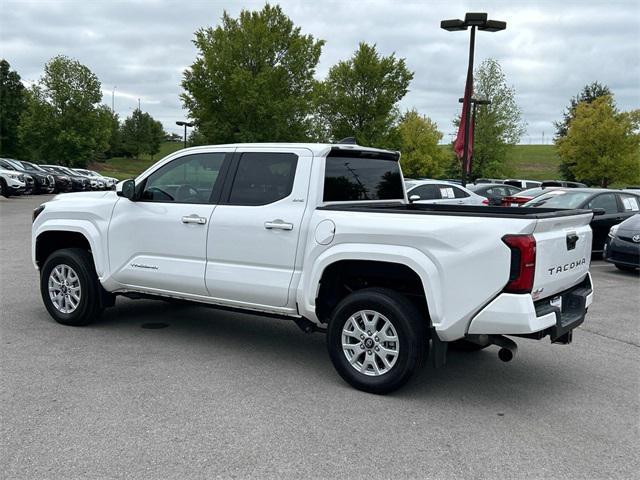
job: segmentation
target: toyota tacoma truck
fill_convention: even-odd
[[[60,324],[79,326],[91,323],[120,296],[188,301],[219,308],[293,320],[306,332],[326,332],[328,353],[338,373],[356,389],[383,394],[404,385],[430,351],[437,367],[445,364],[448,348],[477,350],[496,344],[501,359],[508,362],[516,353],[515,337],[570,344],[573,330],[583,322],[594,293],[589,272],[592,235],[589,225],[593,212],[589,210],[415,204],[408,202],[397,152],[340,144],[241,144],[188,148],[167,156],[135,178],[118,183],[116,191],[63,194],[36,208],[33,215],[32,259],[40,274],[40,290],[47,311]]]

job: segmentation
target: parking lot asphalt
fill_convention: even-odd
[[[640,465],[640,328],[640,278],[636,275],[617,271],[614,266],[595,260],[591,268],[597,293],[584,325],[576,331],[572,345],[552,345],[548,341],[518,340],[519,353],[511,363],[499,362],[495,346],[479,353],[451,353],[446,368],[436,370],[428,364],[406,387],[391,395],[377,396],[356,391],[342,381],[328,359],[323,334],[305,335],[291,322],[158,301],[118,299],[116,307],[106,311],[99,322],[84,328],[63,327],[50,319],[39,297],[38,276],[30,260],[31,210],[49,197],[0,198],[0,478],[36,478],[370,478],[637,478]],[[161,329],[140,328],[151,321],[169,324]]]

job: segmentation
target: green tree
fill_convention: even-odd
[[[326,79],[318,88],[318,107],[322,121],[326,124],[329,135],[333,140],[354,136],[359,144],[383,147],[388,147],[397,142],[394,129],[400,115],[397,105],[407,92],[414,75],[406,66],[405,60],[392,54],[388,56],[381,56],[374,45],[361,43],[350,60],[341,61],[331,68]]]
[[[132,115],[126,118],[121,127],[120,134],[122,145],[122,150],[125,155],[137,158],[142,154],[147,154],[152,157],[159,152],[161,143],[166,135],[160,122],[153,119],[151,115],[138,109],[132,111]]]
[[[612,96],[602,96],[590,102],[579,102],[575,107],[573,117],[568,127],[566,135],[556,140],[561,159],[569,164],[573,175],[590,183],[608,187],[611,183],[620,182],[638,183],[640,179],[640,109],[629,112],[617,112]]]
[[[576,107],[582,103],[590,103],[598,98],[606,96],[611,96],[612,94],[608,86],[599,83],[596,81],[584,86],[581,92],[570,100],[570,103],[563,113],[563,119],[554,123],[556,130],[555,140],[557,141],[566,136],[570,124],[575,115]],[[559,166],[560,172],[563,179],[573,181],[577,180],[573,172],[573,165],[562,160]]]
[[[64,56],[56,56],[45,65],[43,77],[29,90],[27,106],[23,113],[18,131],[22,150],[28,158],[77,167],[82,167],[102,154],[107,147],[109,130],[98,105],[102,97],[99,80],[91,70],[77,61]]]
[[[225,11],[220,26],[197,30],[194,42],[199,51],[198,57],[188,70],[184,72],[182,101],[197,125],[199,132],[210,142],[298,141],[307,139],[310,126],[311,101],[315,82],[313,77],[324,41],[315,39],[310,35],[304,35],[283,12],[280,7],[267,5],[259,11],[242,10],[238,18],[233,18]]]
[[[486,59],[476,70],[474,76],[474,97],[490,100],[490,105],[478,105],[474,130],[473,149],[472,178],[485,177],[503,177],[511,173],[509,167],[506,163],[508,152],[518,142],[526,130],[526,125],[522,119],[521,110],[515,101],[515,89],[507,84],[505,75],[498,61],[494,59]],[[459,126],[459,116],[453,123]]]
[[[397,127],[397,132],[400,140],[401,164],[404,176],[412,178],[421,178],[426,177],[435,178],[443,175],[447,166],[448,158],[438,145],[443,135],[437,128],[437,124],[427,117],[421,115],[415,110],[410,110],[403,115]]]
[[[26,99],[25,88],[21,81],[19,74],[15,71],[11,71],[9,62],[4,59],[0,59],[0,155],[11,156],[16,156],[18,152],[18,128],[20,116],[26,105]]]

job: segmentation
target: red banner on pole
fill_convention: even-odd
[[[473,91],[473,81],[472,72],[469,72],[467,78],[466,83],[462,110],[459,127],[454,145],[454,151],[457,157],[462,161],[467,160],[462,166],[464,172],[469,174],[470,172],[473,144],[473,130],[474,126],[472,121],[469,122],[467,149],[467,155],[465,160],[464,157],[464,143],[465,129],[467,126],[467,118],[472,119],[469,111],[467,110],[471,108],[471,99]]]

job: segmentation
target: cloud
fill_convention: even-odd
[[[553,135],[553,121],[558,119],[568,102],[585,84],[597,80],[610,86],[621,109],[640,108],[640,3],[633,1],[519,1],[449,2],[333,1],[285,1],[280,2],[284,10],[302,30],[327,41],[317,71],[318,78],[322,78],[334,63],[351,55],[360,41],[375,43],[381,52],[404,57],[416,76],[400,108],[416,108],[436,121],[447,139],[453,131],[452,120],[460,108],[457,100],[463,92],[468,48],[468,34],[461,32],[449,33],[439,28],[440,19],[461,17],[466,11],[487,11],[491,17],[508,21],[507,31],[491,34],[482,31],[477,34],[476,64],[488,57],[499,59],[509,83],[514,86],[529,130],[522,142],[539,141],[543,131],[548,141]],[[86,2],[63,0],[55,2],[0,0],[0,56],[5,57],[28,83],[38,79],[47,60],[60,53],[77,59],[91,68],[101,79],[105,104],[111,105],[111,92],[115,85],[115,108],[122,118],[128,115],[140,99],[143,109],[162,122],[168,131],[181,133],[175,122],[185,117],[180,100],[182,73],[194,60],[197,53],[192,41],[194,32],[199,28],[217,24],[225,8],[234,16],[243,8],[261,9],[263,1],[188,1]]]

